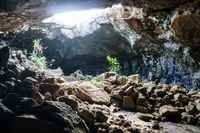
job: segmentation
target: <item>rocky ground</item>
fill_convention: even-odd
[[[198,128],[200,124],[200,92],[194,91],[188,91],[184,87],[177,85],[174,86],[166,84],[156,84],[153,82],[141,83],[141,78],[139,74],[131,75],[127,77],[118,75],[114,73],[107,72],[97,76],[93,82],[87,81],[76,81],[72,82],[71,80],[76,80],[77,75],[72,77],[64,76],[61,69],[41,69],[32,62],[20,51],[10,51],[8,47],[1,45],[0,48],[0,119],[0,133],[42,133],[46,132],[51,133],[132,133],[153,133],[151,132],[159,133],[166,132],[173,133],[177,132],[186,133],[196,133],[200,132],[200,128]]]

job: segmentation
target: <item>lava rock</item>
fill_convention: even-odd
[[[41,94],[45,94],[46,92],[50,92],[50,94],[54,97],[56,97],[58,94],[60,90],[60,86],[56,84],[45,83],[41,83],[39,86],[39,91]]]
[[[67,95],[69,96],[63,96],[58,98],[58,99],[60,102],[64,102],[72,107],[72,109],[77,110],[78,110],[78,102],[76,101],[76,97],[72,95]]]
[[[135,105],[136,107],[135,103],[130,96],[124,96],[123,98],[123,102],[122,107],[126,109],[135,109]]]
[[[159,108],[159,112],[163,117],[167,116],[165,117],[170,116],[174,116],[178,115],[178,110],[176,109],[172,106],[168,105],[165,105]]]
[[[9,49],[7,46],[0,45],[0,67],[4,67],[5,68],[8,62],[9,54],[10,56]]]

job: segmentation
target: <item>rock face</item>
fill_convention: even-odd
[[[180,16],[175,18],[171,25],[174,31],[176,36],[179,40],[184,41],[198,43],[200,40],[199,41],[200,36],[199,32],[200,30],[200,26],[199,28],[200,22],[200,15],[198,14],[188,14],[190,15],[186,15]]]

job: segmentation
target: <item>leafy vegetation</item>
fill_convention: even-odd
[[[121,74],[121,70],[122,68],[117,60],[116,56],[115,58],[111,58],[110,56],[111,55],[107,56],[107,60],[109,61],[110,65],[109,69],[108,67],[109,71],[113,71],[119,74]]]

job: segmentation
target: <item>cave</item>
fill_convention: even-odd
[[[168,0],[164,1],[160,0],[155,1],[151,0],[84,0],[80,1],[76,0],[38,0],[34,1],[28,0],[2,0],[0,3],[0,120],[3,127],[0,126],[0,130],[4,133],[48,132],[53,133],[57,132],[62,133],[77,133],[100,132],[105,133],[145,132],[149,131],[141,126],[137,127],[131,126],[132,115],[127,119],[128,112],[142,112],[137,114],[138,118],[144,121],[151,121],[150,127],[151,132],[159,131],[164,132],[172,132],[177,129],[176,133],[185,131],[176,125],[171,130],[159,128],[159,122],[161,127],[166,127],[171,124],[164,121],[169,121],[175,123],[187,123],[187,131],[199,132],[200,118],[200,0]],[[110,120],[109,114],[120,112],[125,110],[125,116],[120,115],[118,119],[112,116],[114,120]],[[108,61],[108,57],[111,57],[115,62]],[[67,111],[72,117],[66,116]],[[112,110],[110,113],[106,110]],[[95,94],[92,90],[96,90]]]

